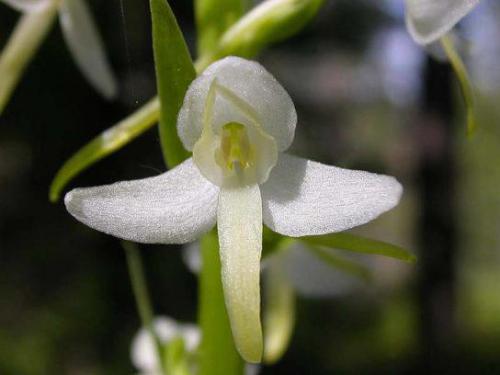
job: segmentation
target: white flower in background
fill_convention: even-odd
[[[235,57],[228,57],[211,65],[189,88],[178,118],[178,133],[186,149],[193,151],[194,156],[172,170],[156,177],[70,191],[65,198],[66,207],[73,216],[90,227],[123,239],[145,243],[179,244],[194,241],[217,223],[225,298],[236,346],[246,361],[259,362],[262,355],[262,337],[260,319],[260,291],[259,282],[263,222],[274,232],[293,237],[323,234],[342,231],[372,220],[398,203],[403,189],[393,177],[333,167],[283,153],[293,141],[297,117],[293,103],[284,89],[260,64]]]
[[[263,263],[263,270],[266,272],[272,272],[273,267],[282,267],[289,282],[293,287],[296,293],[303,298],[326,299],[344,296],[355,291],[359,287],[363,286],[363,280],[347,273],[340,268],[336,269],[331,265],[327,264],[304,245],[300,243],[295,243],[288,249],[272,256]],[[359,265],[366,263],[365,259],[361,257],[355,257],[357,262],[358,258],[363,262]],[[326,249],[334,255],[337,253],[330,249]],[[350,262],[349,258],[345,258]]]
[[[456,24],[479,4],[481,0],[405,0],[406,6],[406,19],[407,27],[411,35],[416,42],[424,45],[432,43],[438,40],[451,30]]]
[[[85,0],[0,0],[25,15],[26,25],[32,24],[32,30],[37,31],[36,22],[46,22],[43,18],[52,16],[51,8],[56,7],[63,35],[67,45],[75,61],[82,73],[94,88],[103,96],[109,99],[115,97],[117,90],[117,84],[106,55],[102,40],[98,32],[96,25]],[[30,40],[30,35],[22,42],[27,46],[34,42],[37,36],[33,35]],[[19,49],[26,48],[20,45]],[[36,19],[39,14],[40,21]],[[26,30],[29,30],[29,25]]]
[[[161,345],[165,346],[177,338],[182,338],[188,355],[194,355],[198,349],[201,341],[201,333],[199,329],[195,324],[185,323],[179,323],[171,318],[164,316],[159,316],[154,319],[153,326]],[[154,341],[150,334],[145,328],[141,328],[132,341],[131,350],[131,359],[134,366],[139,372],[140,375],[168,375],[162,373],[158,356]],[[250,364],[246,364],[244,370],[244,375],[257,375],[259,371],[259,366]]]
[[[162,345],[167,345],[173,340],[179,338],[183,339],[186,351],[191,354],[197,350],[200,342],[200,332],[197,326],[193,324],[185,324],[179,323],[168,317],[161,316],[154,319],[153,323],[154,331]],[[131,349],[131,357],[133,365],[138,369],[141,375],[161,375],[161,368],[157,352],[154,341],[149,332],[143,327],[133,339]]]

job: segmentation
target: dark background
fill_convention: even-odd
[[[300,119],[293,148],[295,154],[340,166],[396,175],[405,187],[405,196],[398,208],[355,232],[401,245],[417,253],[420,261],[414,266],[374,256],[372,263],[376,280],[361,290],[326,300],[303,298],[299,299],[296,329],[290,349],[278,365],[263,368],[263,374],[400,373],[500,373],[500,242],[499,145],[500,138],[497,54],[500,40],[496,23],[498,6],[486,1],[463,25],[460,36],[476,88],[480,130],[473,140],[465,140],[462,104],[449,66],[432,60],[410,40],[403,27],[401,1],[329,0],[315,21],[299,35],[264,52],[259,60],[278,78],[294,99]],[[89,0],[120,83],[120,97],[112,103],[102,100],[82,78],[65,46],[57,24],[28,69],[0,121],[0,374],[126,374],[134,372],[129,356],[129,344],[139,326],[123,251],[116,240],[77,223],[60,204],[48,203],[48,187],[56,171],[69,156],[96,135],[137,108],[156,93],[147,1]],[[156,312],[189,322],[196,320],[196,278],[186,269],[177,246],[144,246],[144,257]],[[89,186],[154,175],[164,170],[157,132],[154,128],[129,145],[79,176],[70,186]],[[192,3],[188,1],[170,1],[193,52],[195,41]],[[19,15],[2,5],[0,9],[0,46],[4,45]]]

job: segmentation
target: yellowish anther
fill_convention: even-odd
[[[244,125],[234,122],[224,125],[222,128],[221,140],[220,147],[217,152],[216,157],[217,163],[222,167],[230,170],[239,169],[244,169],[248,167],[252,164],[252,151],[246,129]]]

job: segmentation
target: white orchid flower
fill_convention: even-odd
[[[13,75],[9,80],[12,86],[16,83],[22,71],[41,41],[42,36],[47,32],[57,13],[58,14],[63,35],[67,45],[79,69],[92,86],[104,97],[110,99],[117,95],[117,83],[108,61],[101,37],[85,0],[0,0],[24,14],[18,28],[13,32],[12,42],[7,45],[5,55],[0,61],[0,66],[4,75]],[[9,89],[0,87],[0,94]]]
[[[425,45],[435,42],[451,30],[456,24],[479,4],[481,0],[405,0],[406,6],[406,22],[408,30],[415,41],[420,44]]]
[[[277,233],[294,237],[339,232],[368,222],[396,205],[402,193],[402,186],[392,177],[329,166],[283,153],[293,141],[297,117],[293,102],[279,83],[260,64],[235,57],[228,57],[213,64],[190,85],[178,118],[178,133],[186,149],[193,151],[193,156],[172,170],[156,177],[104,186],[73,190],[65,196],[66,207],[73,216],[90,227],[123,239],[145,243],[179,244],[193,241],[212,228],[217,222],[225,299],[236,347],[248,362],[259,362],[262,355],[262,338],[260,318],[260,293],[259,282],[263,223]]]
[[[162,345],[166,345],[175,339],[179,338],[183,339],[186,351],[191,354],[195,352],[199,345],[200,341],[200,332],[197,326],[193,324],[189,324],[179,323],[168,317],[161,316],[154,319],[153,324],[154,331]],[[131,359],[133,364],[139,371],[141,375],[162,375],[160,361],[156,350],[154,341],[147,329],[141,328],[132,341],[131,350]]]

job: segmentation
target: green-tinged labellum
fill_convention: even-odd
[[[410,263],[414,263],[416,259],[415,255],[402,247],[376,240],[370,239],[347,233],[334,233],[334,234],[300,237],[299,240],[309,245],[321,246],[369,254],[386,256]]]
[[[189,157],[189,152],[185,150],[177,134],[176,124],[178,113],[182,105],[185,94],[189,85],[197,76],[184,38],[170,7],[166,0],[150,0],[152,23],[153,47],[155,62],[157,85],[161,108],[160,117],[160,140],[165,161],[171,169]]]
[[[260,316],[260,264],[262,245],[262,204],[260,192],[258,185],[235,188],[221,188],[219,196],[217,219],[217,225],[220,248],[221,274],[227,310],[236,347],[241,355],[247,362],[256,363],[261,362],[263,347],[263,343]]]
[[[458,80],[462,96],[464,101],[466,113],[467,132],[467,136],[472,136],[476,130],[477,124],[475,112],[474,95],[473,87],[465,65],[457,51],[449,35],[446,35],[441,38],[441,43],[446,54]]]
[[[371,278],[371,273],[369,268],[359,263],[336,254],[330,249],[323,248],[315,246],[305,246],[310,251],[316,256],[324,263],[328,265],[334,269],[350,275],[361,279],[368,282]]]
[[[248,0],[195,0],[195,14],[197,34],[197,48],[199,56],[207,54],[214,50],[221,35],[242,16],[247,6]]]
[[[202,336],[199,351],[199,359],[198,366],[200,375],[243,374],[243,363],[235,348],[225,304],[221,279],[221,269],[218,240],[216,232],[212,231],[201,238],[201,249],[202,265],[199,277],[199,325],[202,332]]]
[[[287,350],[292,336],[295,320],[295,294],[286,274],[279,255],[269,263],[269,268],[265,271],[264,282],[264,286],[265,298],[263,316],[264,322],[264,363],[271,364],[277,362]]]
[[[133,114],[102,133],[75,153],[71,158],[67,160],[57,173],[50,187],[49,197],[51,202],[56,202],[65,186],[76,176],[96,162],[116,151],[151,127],[157,123],[159,111],[159,101],[155,98]]]

